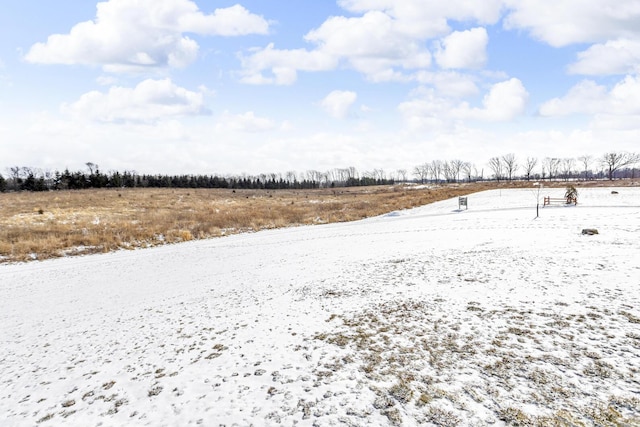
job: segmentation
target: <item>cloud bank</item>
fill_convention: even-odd
[[[49,64],[67,64],[98,65],[110,72],[133,71],[161,67],[180,68],[191,64],[198,56],[199,44],[184,33],[217,36],[238,36],[252,34],[266,34],[269,30],[269,23],[263,18],[251,13],[240,5],[217,9],[211,14],[204,14],[192,0],[110,0],[97,4],[97,14],[95,20],[78,23],[66,34],[53,34],[44,42],[33,45],[25,56],[25,60],[32,63]]]
[[[343,119],[348,116],[350,108],[357,98],[357,94],[352,91],[345,91],[335,90],[328,94],[320,103],[321,107],[332,117],[339,119]]]
[[[207,114],[208,110],[204,104],[204,97],[202,93],[190,91],[174,84],[169,78],[160,80],[146,79],[133,88],[114,86],[107,92],[92,91],[81,96],[77,101],[62,106],[63,112],[78,118],[87,119],[100,122],[150,122],[177,117]]]

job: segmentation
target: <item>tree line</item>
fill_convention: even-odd
[[[342,187],[384,185],[395,184],[394,180],[386,177],[384,172],[378,170],[360,175],[354,168],[338,169],[326,172],[311,170],[301,174],[292,171],[285,174],[271,173],[267,174],[234,176],[206,175],[186,175],[139,174],[134,171],[111,171],[104,174],[95,163],[89,162],[85,171],[46,171],[29,167],[9,167],[6,179],[0,173],[0,191],[29,191],[74,190],[97,188],[188,188],[231,189],[265,189],[269,190],[288,189],[314,189],[322,187]]]
[[[390,172],[379,169],[360,173],[353,167],[331,169],[325,172],[311,170],[301,173],[294,172],[236,176],[204,175],[160,175],[139,174],[134,171],[111,171],[104,174],[96,163],[86,162],[87,170],[70,172],[67,168],[62,172],[15,166],[7,169],[7,178],[0,174],[0,191],[34,191],[67,190],[95,188],[209,188],[236,189],[312,189],[319,188],[382,185],[388,185],[400,182],[433,183],[472,182],[491,180],[576,180],[636,178],[639,172],[634,166],[640,162],[640,154],[625,152],[607,152],[597,159],[589,154],[573,158],[542,158],[529,157],[520,160],[512,153],[490,158],[484,168],[463,160],[433,160],[414,167],[410,174],[405,168]]]
[[[413,176],[416,182],[458,182],[465,181],[470,182],[492,180],[500,181],[523,180],[579,180],[637,178],[638,170],[634,166],[640,162],[640,154],[625,152],[608,152],[597,158],[590,155],[585,155],[574,158],[556,158],[546,157],[541,159],[534,157],[528,157],[519,161],[513,153],[503,155],[490,158],[486,165],[486,171],[472,163],[459,160],[446,161],[434,160],[414,167]]]

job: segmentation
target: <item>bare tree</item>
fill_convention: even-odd
[[[550,166],[549,170],[550,174],[550,178],[557,178],[557,177],[559,173],[560,164],[561,160],[557,158],[552,158],[550,161]]]
[[[55,179],[55,172],[49,169],[47,169],[43,171],[43,175],[45,182],[45,186],[49,189],[53,188]]]
[[[562,177],[567,182],[574,169],[575,161],[575,159],[571,158],[565,158],[561,160],[561,165],[560,165]]]
[[[24,166],[21,169],[21,176],[24,178],[28,177],[30,175],[34,175],[35,177],[36,172],[35,168]]]
[[[307,180],[311,183],[313,187],[319,187],[323,176],[322,172],[320,172],[316,170],[307,170],[306,173]]]
[[[413,173],[413,174],[420,183],[424,183],[428,176],[429,167],[427,163],[420,165],[419,165],[414,168]]]
[[[538,159],[533,157],[527,157],[527,158],[524,164],[525,174],[527,181],[529,181],[531,177],[533,170],[537,164],[538,163]]]
[[[374,169],[373,171],[373,175],[374,179],[379,180],[377,181],[382,181],[386,180],[386,174],[384,170],[382,169]]]
[[[8,168],[9,181],[11,182],[11,188],[16,189],[18,188],[20,181],[21,176],[22,168],[18,166],[13,166]]]
[[[510,153],[502,156],[502,162],[509,181],[511,181],[518,167],[515,155],[512,153]]]
[[[329,177],[328,172],[324,171],[326,172],[320,172],[320,176],[319,181],[321,183],[320,187],[324,186],[326,188],[328,188],[330,184],[329,181]]]
[[[358,173],[356,168],[352,166],[351,166],[347,168],[347,172],[348,174],[347,179],[357,179],[358,177]]]
[[[584,173],[584,178],[585,182],[588,178],[588,175],[589,167],[592,161],[592,156],[590,155],[582,155],[577,158],[581,165],[582,165]]]
[[[399,169],[397,170],[398,178],[403,183],[407,181],[407,170],[405,169]]]
[[[88,162],[85,164],[89,170],[89,174],[92,175],[94,174],[94,170],[96,170],[98,169],[98,165],[91,162]]]
[[[429,165],[429,170],[432,176],[433,180],[437,183],[440,181],[440,177],[442,173],[443,166],[443,162],[439,160],[433,160]]]
[[[548,177],[550,181],[556,177],[557,177],[560,163],[560,159],[556,158],[552,158],[546,157],[543,161],[543,173],[544,175],[544,170],[545,168],[548,173]]]
[[[344,183],[346,183],[349,179],[349,168],[344,168],[339,170],[340,172],[340,181]]]
[[[450,166],[452,167],[456,182],[460,180],[460,173],[465,163],[461,160],[457,159],[450,161]]]
[[[340,170],[341,172],[341,177],[342,181],[346,183],[347,182],[353,178],[351,171],[351,168],[345,168]],[[356,169],[354,168],[353,168],[354,170]]]
[[[334,185],[338,184],[339,186],[341,179],[340,169],[335,168],[326,172],[327,179],[327,183],[330,183]]]
[[[452,163],[453,162],[445,161],[443,162],[442,163],[442,171],[446,182],[454,182],[455,180],[455,172]]]
[[[498,182],[502,179],[503,175],[503,165],[502,161],[500,157],[494,157],[489,160],[489,164],[488,164],[490,168],[494,173],[495,178]]]
[[[624,152],[614,153],[616,152],[611,152],[603,155],[601,162],[603,166],[607,169],[607,173],[609,180],[613,180],[613,175],[619,170],[624,167],[633,165],[640,162],[640,154],[634,153]]]
[[[297,180],[297,173],[294,171],[289,171],[285,173],[286,179],[286,181],[291,185],[295,184]]]
[[[478,170],[477,166],[474,165],[473,167],[474,171],[474,175],[476,178],[476,180],[484,181],[484,168]]]
[[[15,180],[16,179],[20,178],[21,170],[22,170],[21,167],[17,166],[13,166],[8,168],[8,172],[10,177]]]
[[[473,166],[470,162],[464,162],[464,164],[462,166],[462,171],[463,171],[465,175],[465,180],[466,178],[467,182],[471,182]]]

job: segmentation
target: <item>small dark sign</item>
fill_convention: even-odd
[[[465,206],[466,210],[467,208],[468,210],[467,197],[459,197],[459,209],[461,206]]]

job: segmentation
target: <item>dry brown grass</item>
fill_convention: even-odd
[[[479,183],[475,184],[454,184],[429,188],[414,189],[404,186],[389,186],[289,191],[200,189],[112,189],[31,193],[0,193],[0,263],[46,259],[54,257],[147,247],[163,244],[216,237],[235,233],[300,225],[351,221],[418,206],[491,188],[519,186],[515,183]]]

